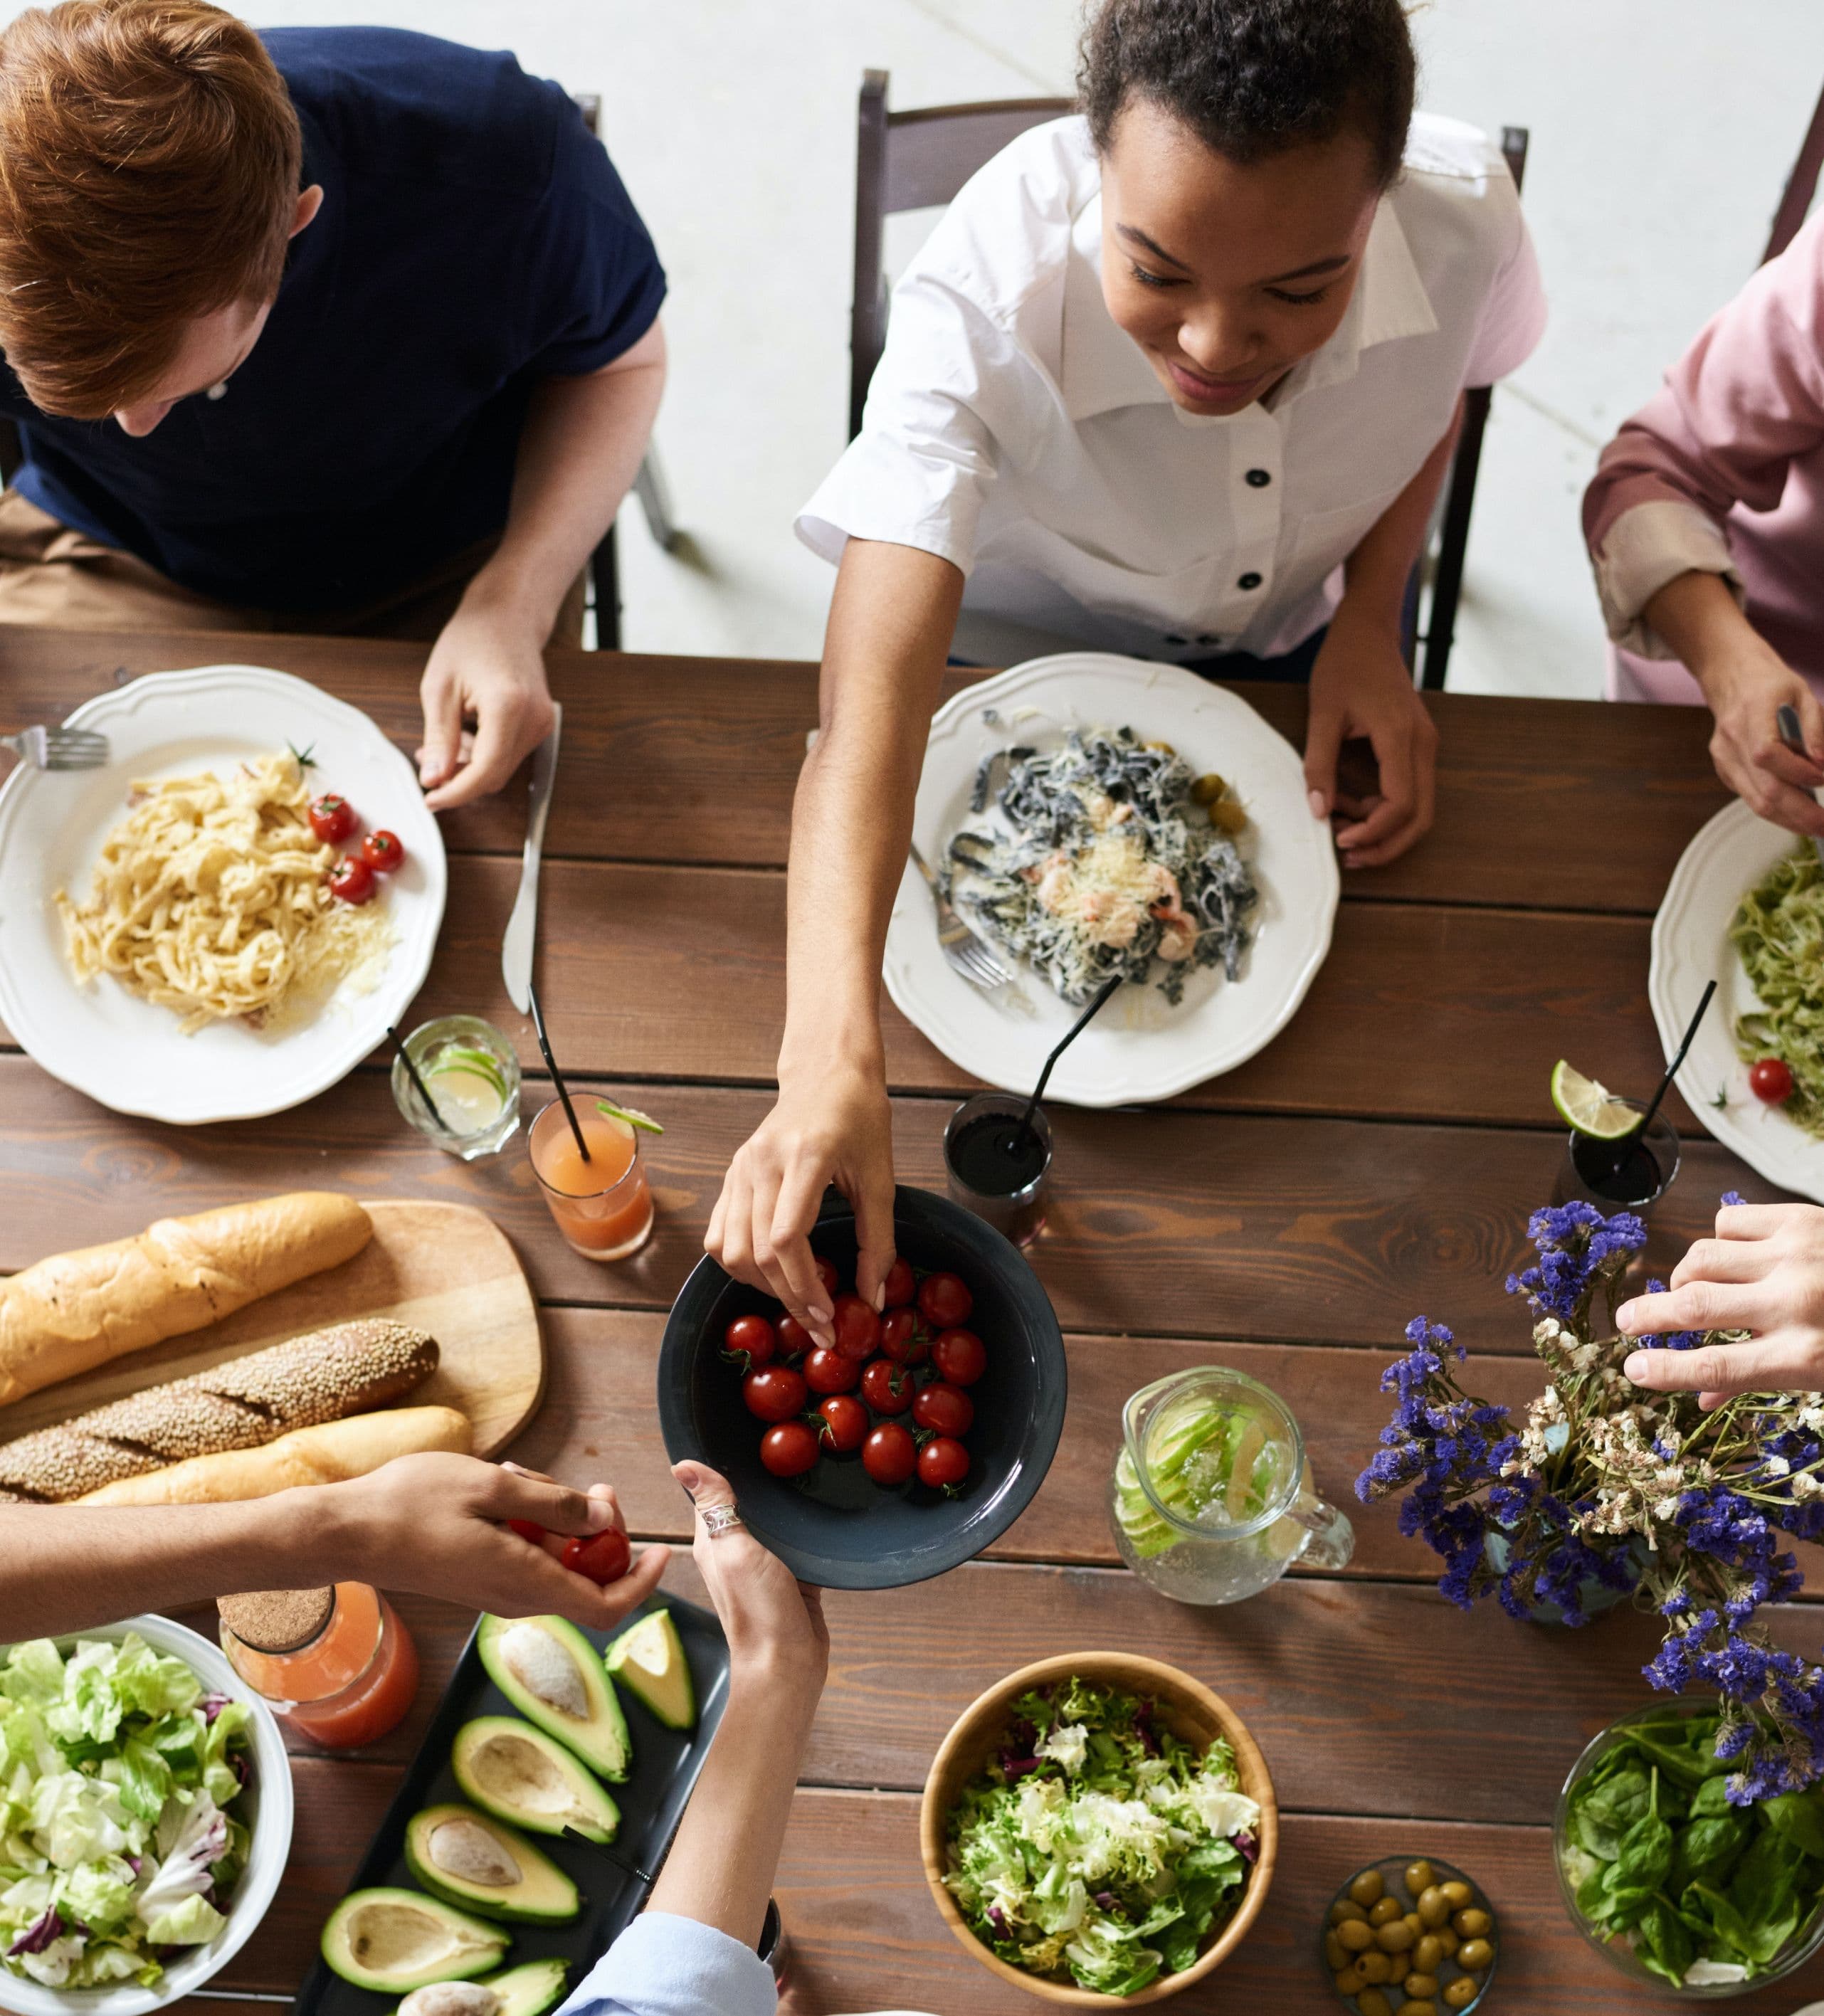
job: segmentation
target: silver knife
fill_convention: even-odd
[[[506,992],[515,1008],[522,1013],[528,1013],[536,929],[539,880],[543,843],[555,777],[561,729],[561,707],[553,703],[553,723],[549,735],[535,753],[529,797],[528,828],[519,891],[503,937],[501,969]]]
[[[1805,745],[1797,710],[1789,704],[1782,704],[1776,711],[1776,722],[1781,740],[1791,752],[1808,761],[1811,760]],[[1814,835],[1811,843],[1820,864],[1824,864],[1824,839]],[[1814,798],[1824,805],[1824,790],[1814,790]]]

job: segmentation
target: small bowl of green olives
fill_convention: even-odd
[[[1493,1979],[1499,1946],[1494,1915],[1483,1893],[1463,1872],[1436,1857],[1390,1856],[1364,1867],[1341,1887],[1330,1908],[1320,1939],[1321,1959],[1343,2007],[1364,2016],[1458,2016],[1477,2007]]]

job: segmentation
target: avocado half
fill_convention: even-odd
[[[688,1731],[696,1726],[697,1712],[691,1673],[671,1611],[663,1607],[644,1617],[622,1633],[610,1645],[604,1656],[607,1669],[614,1679],[627,1687],[665,1726],[675,1730]]]
[[[577,1888],[568,1875],[515,1829],[474,1808],[447,1802],[420,1810],[406,1825],[404,1857],[415,1879],[434,1895],[492,1918],[562,1924],[578,1917],[581,1906]]]
[[[563,1997],[568,1982],[569,1964],[560,1958],[535,1960],[470,1982],[436,1985],[424,1993],[416,1993],[392,2012],[392,2016],[543,2016]],[[486,2002],[483,1991],[494,1997],[491,2007]]]
[[[566,1747],[536,1726],[515,1716],[478,1717],[460,1727],[452,1746],[451,1766],[457,1783],[468,1799],[485,1813],[522,1829],[553,1836],[572,1830],[597,1842],[610,1842],[618,1832],[621,1813],[611,1795]]]
[[[323,1957],[333,1971],[359,1988],[401,1994],[434,1983],[472,1978],[498,1966],[511,1942],[509,1933],[438,1899],[401,1888],[382,1887],[352,1892],[335,1907],[325,1924],[319,1942]]]
[[[601,1777],[612,1782],[623,1782],[628,1775],[631,1752],[627,1726],[600,1654],[581,1632],[561,1617],[550,1615],[506,1621],[491,1615],[482,1617],[478,1636],[480,1655],[491,1677],[522,1715],[569,1747]]]

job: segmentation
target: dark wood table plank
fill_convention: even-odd
[[[1690,834],[1727,801],[1710,765],[1703,710],[1444,695],[1426,696],[1441,731],[1437,823],[1430,838],[1398,864],[1349,880],[1352,898],[1534,905],[1650,915]],[[564,755],[548,842],[553,854],[608,859],[781,866],[785,857],[791,788],[816,711],[815,667],[804,664],[554,652],[548,655],[553,691],[567,707]],[[404,747],[416,744],[423,646],[279,635],[58,632],[9,628],[0,639],[0,707],[18,720],[52,720],[122,675],[226,660],[270,664],[313,680],[362,707]],[[454,849],[517,852],[523,826],[519,791],[445,821]],[[1303,692],[1258,686],[1237,689],[1296,744],[1303,744]]]
[[[1502,1283],[1526,1254],[1525,1215],[1548,1198],[1561,1147],[1546,1132],[1138,1111],[1102,1113],[1056,1108],[1056,1201],[1033,1258],[1065,1325],[1076,1330],[1394,1346],[1414,1314],[1453,1324],[1476,1353],[1530,1354],[1529,1330]],[[108,1114],[16,1057],[0,1060],[0,1271],[69,1246],[130,1235],[157,1216],[314,1183],[369,1196],[451,1200],[486,1209],[513,1240],[538,1294],[546,1300],[665,1309],[700,1255],[701,1236],[730,1156],[767,1109],[762,1093],[682,1085],[633,1090],[668,1125],[647,1152],[660,1215],[655,1238],[635,1260],[606,1268],[576,1257],[554,1234],[517,1142],[499,1157],[467,1165],[435,1150],[399,1121],[382,1075],[362,1071],[305,1107],[258,1121],[186,1129]],[[1754,1199],[1779,1195],[1713,1143],[1698,1142],[1656,1219],[1649,1252],[1663,1272],[1711,1224],[1717,1198],[1732,1185]],[[895,1102],[896,1155],[902,1181],[941,1189],[944,1100]]]

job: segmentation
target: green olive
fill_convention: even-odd
[[[1460,1975],[1447,1985],[1443,1991],[1443,2000],[1453,2011],[1467,2008],[1481,1992],[1482,1985],[1467,1975]]]
[[[1366,1985],[1358,1969],[1353,1965],[1337,1972],[1333,1978],[1338,1993],[1346,1997],[1358,1994]]]
[[[1350,1953],[1358,1953],[1372,1946],[1375,1942],[1375,1932],[1364,1920],[1358,1918],[1345,1921],[1337,1927],[1336,1935],[1340,1944]]]
[[[1454,1929],[1465,1939],[1483,1939],[1492,1929],[1493,1920],[1487,1911],[1476,1908],[1467,1908],[1457,1910],[1451,1921]]]
[[[1362,1953],[1355,1963],[1364,1981],[1373,1985],[1384,1984],[1391,1978],[1391,1963],[1388,1954],[1377,1949]]]
[[[1384,1952],[1390,1953],[1408,1951],[1415,1942],[1412,1929],[1401,1919],[1397,1919],[1380,1926],[1373,1935],[1375,1942]]]
[[[1395,1984],[1403,1983],[1411,1971],[1411,1955],[1402,1952],[1391,1956],[1390,1960],[1390,1970],[1389,1978],[1390,1982]]]
[[[1418,1894],[1415,1909],[1427,1929],[1433,1929],[1444,1924],[1451,1917],[1451,1906],[1441,1888],[1433,1884]]]
[[[1225,799],[1211,804],[1207,809],[1211,826],[1231,836],[1244,830],[1249,823],[1249,815],[1244,807],[1235,801]]]
[[[1394,2016],[1437,2016],[1436,2003],[1429,1999],[1415,1999],[1406,2001],[1399,2005]]]
[[[1411,1930],[1415,1941],[1425,1934],[1428,1928],[1417,1912],[1414,1910],[1408,1910],[1402,1914],[1402,1921]]]
[[[1393,2004],[1379,1987],[1370,1987],[1360,1995],[1357,2006],[1362,2016],[1392,2016]]]
[[[1416,1899],[1424,1891],[1433,1886],[1436,1877],[1432,1865],[1428,1859],[1421,1858],[1408,1865],[1404,1874],[1404,1881],[1409,1894]]]
[[[1486,1969],[1493,1961],[1495,1950],[1490,1941],[1483,1937],[1465,1940],[1456,1957],[1458,1964],[1473,1974]]]
[[[1379,1870],[1371,1868],[1363,1871],[1353,1880],[1349,1887],[1349,1896],[1365,1910],[1382,1899],[1385,1891],[1383,1878]]]
[[[1329,1915],[1331,1923],[1334,1927],[1348,1920],[1365,1921],[1366,1914],[1362,1907],[1351,1899],[1343,1899],[1332,1904]]]
[[[1191,796],[1195,803],[1208,805],[1220,798],[1227,789],[1226,780],[1217,773],[1206,773],[1195,779],[1191,787]]]
[[[1377,1928],[1403,1917],[1398,1902],[1390,1896],[1382,1896],[1369,1910],[1368,1916],[1369,1924]]]
[[[1436,1934],[1428,1933],[1420,1938],[1412,1950],[1415,1967],[1428,1975],[1435,1975],[1447,1954],[1440,1939]]]
[[[1454,1910],[1470,1906],[1473,1900],[1473,1892],[1467,1883],[1459,1879],[1452,1879],[1444,1883],[1441,1886]]]
[[[1333,1971],[1339,1971],[1350,1964],[1348,1951],[1342,1944],[1332,1929],[1325,1933],[1324,1942],[1326,1960]]]
[[[1460,1936],[1449,1926],[1440,1927],[1433,1935],[1441,1945],[1445,1956],[1451,1957],[1456,1957],[1462,1942]]]
[[[1408,1975],[1404,1985],[1408,1997],[1425,1998],[1435,1997],[1438,1991],[1438,1984],[1435,1976],[1415,1971]]]

